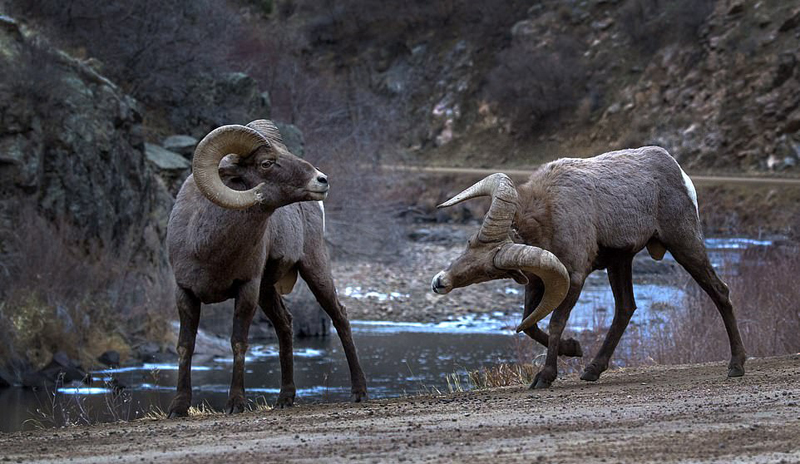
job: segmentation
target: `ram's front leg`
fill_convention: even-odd
[[[244,370],[245,358],[248,347],[247,341],[250,327],[256,308],[258,297],[259,281],[250,281],[241,286],[236,299],[231,340],[231,344],[233,352],[233,369],[228,401],[225,410],[230,414],[244,412],[246,405],[244,393]]]
[[[180,331],[177,349],[179,357],[179,368],[176,395],[169,406],[168,417],[172,418],[188,416],[188,411],[191,405],[192,394],[191,383],[191,366],[200,314],[200,301],[188,290],[178,287],[176,291],[176,300],[180,321]]]
[[[534,275],[528,275],[529,282],[526,286],[525,291],[525,299],[523,317],[523,321],[538,306],[544,294],[545,289],[541,279]],[[579,341],[573,338],[564,340],[560,340],[558,352],[560,356],[575,357],[582,357],[582,349]],[[537,324],[524,331],[525,334],[545,347],[549,347],[549,335],[540,329]]]
[[[549,388],[552,383],[557,378],[557,360],[559,353],[559,348],[562,333],[566,325],[566,322],[572,309],[578,300],[584,283],[585,276],[573,272],[570,277],[570,288],[564,300],[556,309],[551,316],[549,327],[549,332],[548,349],[544,368],[535,376],[530,388]]]

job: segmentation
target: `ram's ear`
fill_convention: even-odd
[[[510,277],[518,283],[522,285],[527,285],[529,282],[529,280],[521,271],[517,270],[510,270],[512,271],[508,271]]]

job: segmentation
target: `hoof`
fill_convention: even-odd
[[[736,377],[740,377],[744,376],[745,372],[744,367],[742,366],[729,366],[727,377],[729,378]]]
[[[600,373],[588,370],[588,367],[582,374],[580,377],[581,380],[595,382],[593,381],[597,381],[600,377]]]
[[[168,409],[167,417],[170,419],[180,418],[184,417],[188,417],[188,411],[190,407],[191,400],[180,396],[173,399]]]
[[[174,410],[170,410],[168,414],[168,419],[172,419],[188,417],[188,408],[185,410],[180,410],[176,409]]]
[[[582,357],[583,355],[582,349],[580,344],[576,339],[571,338],[566,340],[563,340],[559,346],[559,354],[563,356],[570,357]]]
[[[597,366],[599,365],[593,362],[586,366],[581,376],[580,375],[581,380],[594,382],[598,380],[603,372],[606,370],[606,367]]]
[[[288,394],[280,393],[275,405],[277,408],[282,409],[286,408],[293,407],[295,398],[295,393]]]
[[[532,389],[546,389],[550,387],[553,381],[554,380],[548,380],[541,372],[537,374],[529,388]]]
[[[246,403],[243,397],[239,397],[235,397],[229,398],[224,411],[228,414],[236,414],[244,412],[246,408]]]
[[[368,396],[366,392],[367,391],[362,391],[358,392],[354,392],[351,394],[350,401],[354,403],[366,402],[368,400]]]

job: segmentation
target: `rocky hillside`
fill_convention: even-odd
[[[433,7],[415,3],[396,8],[346,0],[338,2],[286,2],[296,6],[283,16],[276,14],[270,21],[294,32],[300,60],[311,70],[371,91],[386,108],[395,113],[388,130],[393,131],[404,160],[445,165],[528,165],[565,155],[582,156],[623,147],[655,143],[667,147],[692,171],[794,172],[800,151],[800,71],[797,66],[800,31],[800,3],[777,0],[712,0],[663,2],[655,0],[609,0],[502,2],[451,2]]]

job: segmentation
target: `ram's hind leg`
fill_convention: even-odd
[[[279,344],[279,356],[281,371],[281,389],[275,406],[280,408],[291,407],[295,401],[296,390],[293,378],[293,335],[292,316],[287,310],[282,299],[275,286],[270,284],[264,284],[259,297],[259,304],[265,314],[269,319],[275,329]]]
[[[327,260],[327,253],[319,252],[319,254],[306,254],[303,261],[300,265],[300,273],[321,306],[331,318],[341,342],[347,359],[351,377],[351,401],[360,402],[367,400],[366,382],[364,374],[361,368],[344,306],[340,303],[337,297],[333,280]]]
[[[248,339],[249,329],[256,309],[260,282],[254,281],[242,283],[236,296],[231,341],[233,353],[233,365],[231,383],[228,400],[225,411],[230,414],[244,412],[246,405],[244,383],[244,372],[245,358],[248,347]]]
[[[728,336],[731,349],[731,359],[728,366],[728,377],[738,377],[744,375],[744,366],[746,359],[746,353],[741,338],[730,298],[730,293],[728,287],[718,276],[710,262],[703,241],[698,234],[693,234],[674,244],[670,243],[667,247],[677,261],[693,278],[709,296],[717,308],[723,320]]]
[[[529,276],[529,282],[526,286],[525,293],[525,303],[524,307],[523,320],[537,307],[544,293],[544,286],[541,279],[535,276]],[[580,343],[573,338],[564,340],[562,339],[559,344],[559,355],[570,357],[581,357],[583,353]],[[539,328],[537,324],[524,331],[525,334],[545,347],[549,345],[549,338],[548,334]]]
[[[615,301],[615,312],[613,320],[602,346],[593,360],[584,370],[581,379],[588,381],[596,381],[608,367],[608,363],[624,332],[636,308],[632,282],[632,263],[633,255],[623,254],[613,260],[608,267],[608,276]]]

